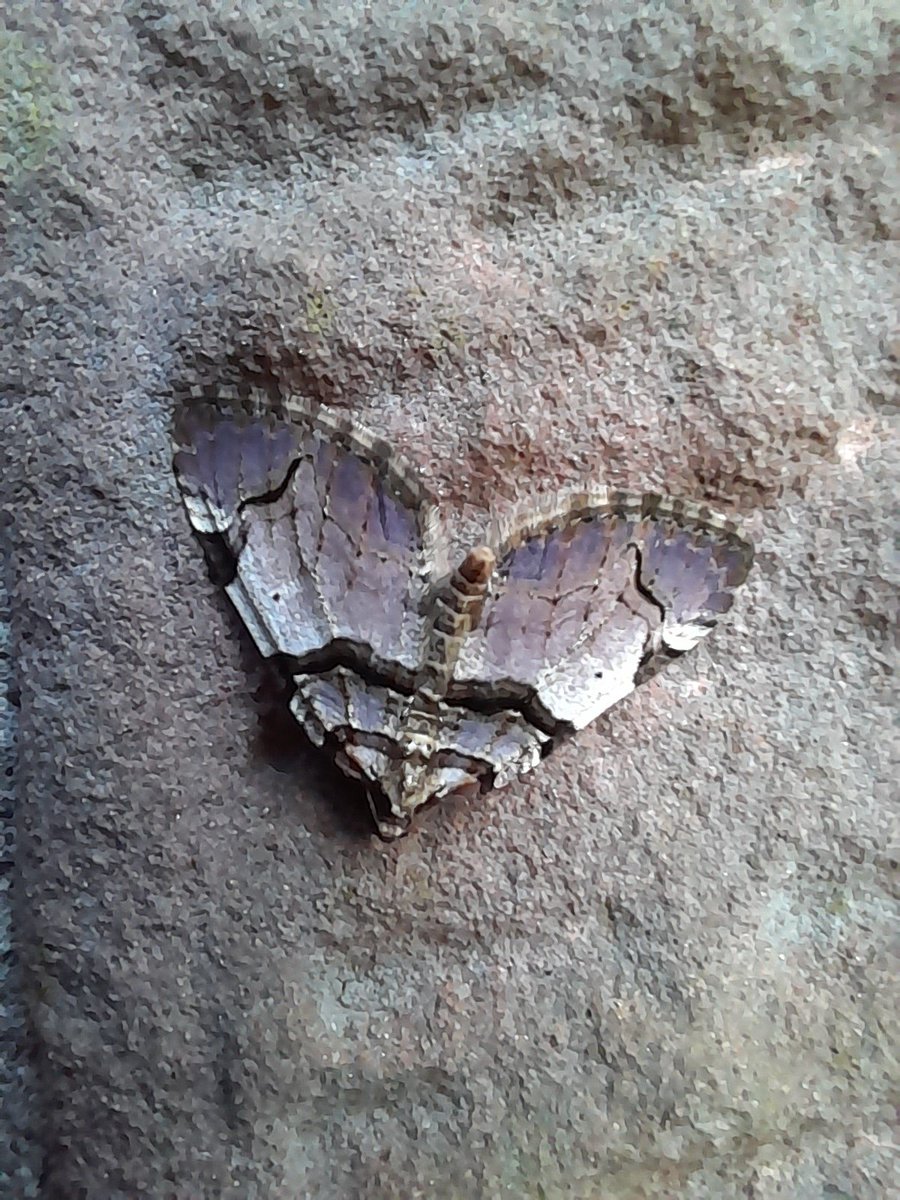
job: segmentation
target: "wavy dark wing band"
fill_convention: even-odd
[[[436,556],[434,507],[414,480],[404,478],[386,462],[379,442],[368,443],[337,421],[312,423],[268,416],[250,418],[238,410],[199,406],[187,410],[179,424],[175,471],[192,524],[198,532],[221,534],[235,559],[236,573],[227,591],[263,654],[283,653],[302,659],[341,639],[367,647],[377,656],[415,670],[426,634],[425,601]]]
[[[730,524],[694,506],[669,503],[653,495],[637,498],[612,493],[599,495],[512,535],[500,549],[492,585],[478,628],[468,637],[456,664],[453,698],[486,693],[521,695],[527,690],[549,726],[556,722],[581,728],[630,692],[640,679],[672,657],[696,645],[732,603],[735,590],[744,581],[752,563],[752,549]]]

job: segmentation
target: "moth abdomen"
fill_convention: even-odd
[[[431,608],[428,642],[420,685],[431,695],[440,696],[444,694],[451,680],[464,641],[480,620],[496,559],[488,546],[478,546],[469,552],[444,585],[435,594]]]

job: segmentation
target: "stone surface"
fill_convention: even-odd
[[[890,940],[893,921],[891,633],[896,619],[897,149],[886,128],[893,29],[887,4],[687,5],[365,5],[315,11],[274,3],[128,3],[118,8],[77,0],[66,7],[36,3],[0,36],[2,286],[3,539],[10,556],[14,714],[18,713],[13,923],[23,995],[10,1006],[9,1131],[2,1158],[12,1194],[73,1197],[630,1197],[881,1198],[890,1186],[894,1016]],[[169,468],[169,420],[179,387],[269,377],[357,414],[418,464],[466,546],[515,503],[587,481],[706,500],[744,520],[760,549],[754,572],[717,637],[644,687],[513,790],[434,811],[415,836],[387,849],[373,840],[359,794],[302,746],[194,547]]]

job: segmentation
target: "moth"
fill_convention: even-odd
[[[275,402],[250,397],[187,403],[176,421],[174,471],[195,533],[223,546],[231,575],[225,589],[262,655],[280,660],[293,680],[291,711],[312,742],[329,750],[344,773],[363,782],[380,837],[391,840],[407,833],[416,810],[453,792],[476,794],[503,786],[536,766],[562,739],[582,729],[667,663],[695,646],[730,607],[752,564],[753,548],[733,524],[694,504],[600,489],[567,497],[541,511],[493,525],[492,535],[449,571],[446,535],[435,504],[413,472],[380,440],[328,410],[288,398]]]

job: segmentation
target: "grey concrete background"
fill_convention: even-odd
[[[2,495],[10,579],[14,780],[13,943],[7,986],[7,1195],[60,1198],[549,1197],[870,1200],[891,1189],[895,1045],[891,638],[895,615],[898,151],[889,123],[896,37],[888,3],[591,3],[298,5],[74,2],[7,7],[0,45]],[[367,419],[423,469],[461,546],[511,503],[586,479],[707,499],[744,519],[759,546],[758,564],[731,618],[707,644],[640,691],[515,789],[426,814],[415,836],[388,848],[372,840],[358,797],[327,763],[298,747],[189,534],[169,469],[168,431],[175,390],[188,383],[274,378]]]

